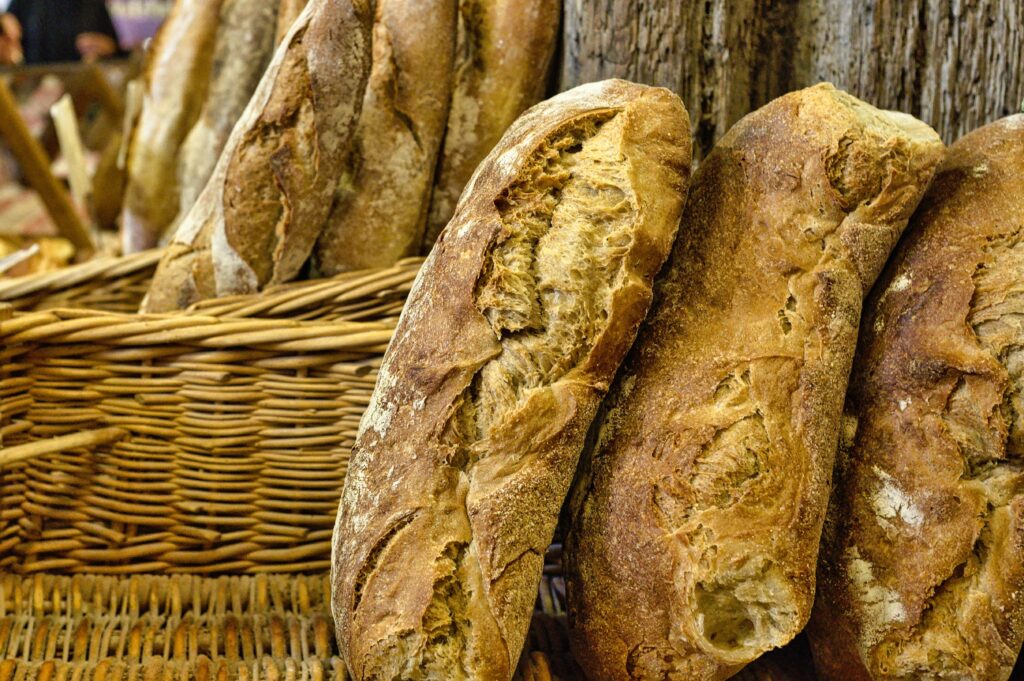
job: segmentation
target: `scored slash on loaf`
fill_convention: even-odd
[[[943,146],[934,131],[910,116],[880,111],[826,84],[783,96],[738,122],[703,162],[693,178],[678,240],[657,291],[656,303],[611,394],[593,449],[585,458],[572,501],[571,526],[565,549],[569,612],[575,656],[592,681],[638,679],[725,679],[766,651],[785,644],[802,629],[810,613],[819,535],[825,513],[843,397],[854,350],[862,301],[924,191],[941,156]]]
[[[329,211],[340,169],[348,154],[361,108],[370,65],[370,32],[372,21],[369,0],[311,0],[278,48],[257,89],[233,131],[209,181],[194,206],[182,220],[155,273],[143,311],[163,312],[184,308],[201,299],[262,290],[266,285],[292,281],[309,257]]]
[[[1024,638],[1024,479],[1020,464],[1024,451],[1024,114],[982,127],[954,144],[866,308],[861,340],[847,402],[847,445],[840,450],[835,491],[823,537],[817,598],[809,630],[817,668],[825,681],[863,681],[910,678],[1003,681],[1009,677]]]
[[[689,121],[681,101],[668,91],[615,80],[579,87],[532,108],[517,121],[475,173],[452,220],[419,275],[383,363],[377,386],[354,448],[334,534],[333,605],[340,649],[355,679],[502,680],[512,677],[529,625],[543,562],[591,420],[649,305],[654,277],[667,255],[679,224],[691,157]]]

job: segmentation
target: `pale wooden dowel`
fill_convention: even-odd
[[[56,130],[61,151],[67,166],[69,183],[74,200],[81,206],[86,207],[91,205],[92,183],[86,165],[85,154],[75,111],[70,95],[65,94],[50,110]]]
[[[6,81],[0,78],[0,134],[4,137],[31,187],[37,191],[60,234],[74,244],[80,257],[89,255],[95,250],[91,234],[76,211],[65,189],[52,174],[46,154],[26,126]]]
[[[78,448],[106,445],[122,440],[128,435],[128,431],[122,428],[110,427],[51,438],[38,440],[28,443],[4,448],[0,448],[0,468],[20,461]]]

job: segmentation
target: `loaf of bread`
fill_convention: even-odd
[[[334,535],[332,600],[339,645],[354,679],[508,680],[515,668],[529,624],[547,548],[589,424],[648,307],[653,279],[668,253],[679,223],[690,164],[689,122],[681,101],[668,91],[614,80],[581,86],[533,108],[517,121],[475,173],[454,219],[421,271],[384,359],[378,382],[354,447]]]
[[[350,168],[340,178],[335,203],[315,250],[314,267],[319,274],[332,275],[348,270],[387,266],[406,256],[416,254],[420,249],[438,152],[444,133],[451,91],[456,29],[456,0],[377,0],[373,39],[373,64],[355,140],[355,155]]]
[[[280,0],[280,4],[278,12],[275,45],[279,45],[287,35],[291,27],[306,6],[307,0]]]
[[[940,679],[1003,681],[1009,677],[1024,638],[1024,242],[1024,114],[980,128],[953,145],[865,309],[864,324],[846,406],[849,446],[840,449],[833,500],[823,536],[817,598],[809,631],[819,675],[825,680]]]
[[[195,202],[207,182],[232,130],[252,95],[273,53],[277,14],[276,4],[265,0],[223,0],[217,32],[208,92],[201,114],[182,145],[179,156],[179,216],[183,218]]]
[[[811,610],[819,536],[826,509],[842,404],[855,345],[862,302],[923,193],[942,154],[942,143],[932,129],[908,115],[880,111],[824,83],[780,98],[739,121],[695,172],[679,238],[658,288],[654,307],[614,388],[574,490],[565,559],[570,623],[575,654],[590,679],[724,679],[766,651],[786,644],[804,627]]]
[[[125,195],[122,219],[122,250],[126,254],[154,247],[174,220],[179,207],[177,177],[178,154],[182,143],[198,118],[206,97],[212,62],[213,48],[222,0],[176,0],[151,48],[144,76],[144,94],[140,113],[129,143]]]
[[[264,286],[293,279],[308,259],[328,213],[338,176],[349,153],[370,69],[371,0],[311,0],[275,54],[256,91],[233,130],[210,179],[194,206],[181,222],[156,271],[143,309],[152,313],[182,308],[200,299],[261,290]]]
[[[428,252],[452,216],[461,193],[478,165],[522,112],[542,98],[546,87],[548,70],[557,40],[561,2],[557,0],[460,0],[454,88],[444,144],[430,207],[423,249]]]

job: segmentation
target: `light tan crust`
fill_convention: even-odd
[[[280,4],[277,17],[277,25],[275,41],[275,45],[279,45],[283,42],[291,27],[297,19],[307,4],[307,0],[280,0]]]
[[[228,141],[207,186],[179,226],[155,273],[144,309],[153,313],[183,308],[201,299],[224,295],[255,292],[268,285],[292,280],[306,261],[327,217],[339,171],[348,155],[369,72],[371,12],[369,0],[311,0],[276,53]]]
[[[266,0],[223,0],[212,63],[209,88],[201,114],[182,144],[178,161],[179,197],[179,219],[184,217],[195,202],[210,177],[231,132],[256,88],[273,54],[277,11],[276,3]]]
[[[681,101],[668,91],[614,80],[579,87],[531,109],[513,126],[475,174],[454,218],[418,277],[385,359],[353,452],[334,536],[333,607],[340,648],[355,679],[499,680],[511,678],[526,635],[547,548],[589,424],[648,307],[653,279],[668,253],[679,223],[690,163],[689,121]]]
[[[571,527],[565,554],[574,653],[590,679],[724,679],[768,650],[785,644],[801,630],[810,614],[819,535],[826,508],[843,396],[854,350],[862,301],[918,202],[941,156],[942,144],[933,130],[906,115],[881,112],[825,84],[783,96],[739,121],[695,172],[678,242],[657,289],[655,306],[614,388],[590,457],[585,457],[573,497]]]
[[[422,239],[437,157],[447,120],[455,46],[456,0],[378,0],[373,42],[373,64],[357,132],[353,167],[341,176],[334,207],[314,251],[316,271],[329,276],[348,270],[387,266],[418,251]]]
[[[820,675],[827,680],[934,679],[1007,680],[1024,639],[1024,116],[1018,115],[983,127],[954,144],[865,309],[862,335],[846,407],[850,424],[850,447],[840,454],[834,498],[823,537],[818,596],[809,630]]]
[[[222,0],[177,0],[154,41],[144,75],[145,91],[141,111],[131,137],[127,160],[127,177],[122,222],[122,250],[126,254],[154,247],[178,213],[177,165],[179,148],[200,114],[208,87],[217,28]]]
[[[455,81],[445,139],[424,237],[424,252],[428,251],[451,218],[461,194],[476,168],[519,115],[542,98],[547,84],[548,71],[557,41],[561,4],[560,0],[460,0],[459,9],[458,46],[456,54]]]

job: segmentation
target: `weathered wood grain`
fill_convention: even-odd
[[[825,80],[879,106],[907,111],[934,126],[948,143],[978,126],[1019,110],[1024,96],[1024,3],[1019,0],[731,0],[565,0],[563,58],[559,81],[562,89],[600,78],[621,77],[671,88],[684,98],[693,120],[697,154],[701,154],[742,115],[787,91]]]

